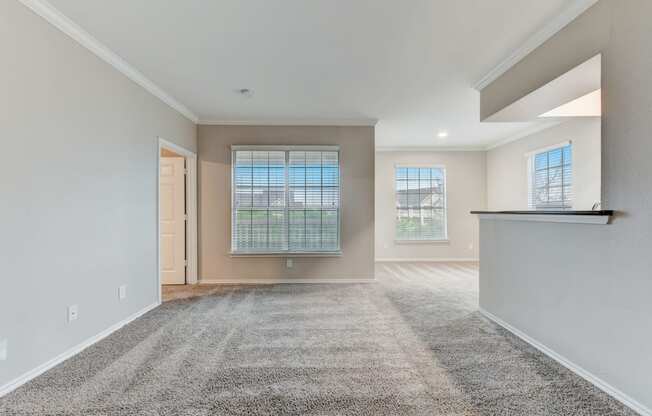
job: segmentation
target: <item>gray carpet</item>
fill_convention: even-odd
[[[389,264],[377,266],[378,283],[355,285],[284,285],[235,288],[206,296],[167,303],[0,400],[0,415],[530,415],[634,415],[614,400],[479,315],[477,311],[477,267],[454,264]]]

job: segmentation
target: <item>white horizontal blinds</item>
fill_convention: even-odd
[[[337,152],[321,152],[322,158],[321,162],[322,170],[322,205],[321,209],[322,217],[321,237],[322,249],[327,250],[334,250],[338,249],[339,233],[340,184],[339,155]]]
[[[251,252],[284,251],[287,247],[287,235],[285,231],[287,222],[285,188],[285,151],[235,151],[234,156],[234,170],[232,246],[234,251]]]
[[[288,231],[289,251],[338,251],[339,233],[339,156],[337,151],[289,151],[289,160],[288,212],[289,220]]]
[[[307,150],[248,150],[233,150],[233,190],[232,251],[244,253],[319,252],[339,251],[339,156],[337,151]]]
[[[567,209],[572,207],[572,145],[571,144],[550,150],[537,153],[532,156],[531,163],[531,168],[532,174],[529,199],[530,208],[537,209]]]
[[[442,240],[446,238],[445,174],[442,168],[397,167],[395,172],[397,217],[396,226],[396,239],[401,240]]]

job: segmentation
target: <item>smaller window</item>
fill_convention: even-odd
[[[439,241],[447,239],[446,198],[446,192],[445,169],[438,167],[401,167],[396,167],[395,176],[396,207],[397,211],[396,224],[396,239],[402,241]]]
[[[530,209],[572,209],[572,143],[565,143],[544,150],[533,152],[529,157],[529,169],[530,173],[528,205]]]

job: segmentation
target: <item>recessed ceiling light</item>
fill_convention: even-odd
[[[437,137],[440,138],[444,138],[448,137],[448,132],[446,131],[440,131],[437,133]]]

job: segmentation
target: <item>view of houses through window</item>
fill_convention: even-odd
[[[445,169],[441,167],[404,167],[400,166],[395,168],[396,207],[397,211],[396,230],[396,239],[406,241],[432,241],[443,240],[447,239],[446,206]]]
[[[340,185],[339,153],[337,149],[319,150],[323,148],[297,147],[297,151],[280,147],[276,150],[265,146],[265,150],[246,149],[233,151],[232,241],[232,252],[239,253],[335,252],[339,250]]]

